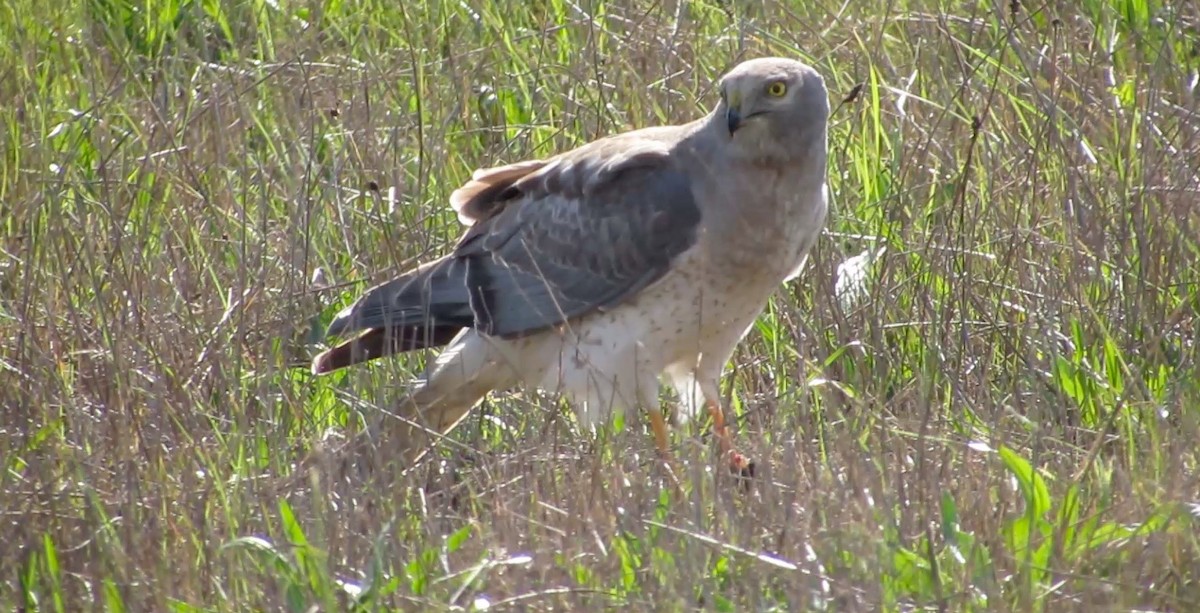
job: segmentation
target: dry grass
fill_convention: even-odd
[[[92,0],[87,3],[17,1],[0,7],[0,60],[0,407],[1,608],[166,611],[403,609],[664,610],[1195,610],[1200,604],[1197,335],[1200,267],[1200,12],[1195,2],[1102,1],[980,4],[958,0],[768,3],[563,1],[307,3]],[[303,369],[328,318],[364,284],[443,249],[458,229],[445,197],[474,168],[548,153],[618,130],[692,118],[713,103],[712,80],[741,57],[795,55],[816,65],[839,100],[831,132],[832,221],[805,275],[781,291],[736,355],[727,383],[738,414],[738,438],[765,470],[753,495],[740,495],[715,465],[704,430],[677,434],[686,494],[666,488],[640,415],[590,439],[549,399],[516,394],[493,397],[429,460],[408,473],[343,471],[336,444],[377,419],[421,365],[417,356],[317,379]],[[838,264],[880,246],[857,302],[837,299]],[[334,287],[316,288],[310,280],[319,268]]]

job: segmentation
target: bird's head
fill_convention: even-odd
[[[738,156],[787,163],[819,153],[824,153],[829,104],[827,91],[822,76],[808,64],[785,58],[760,58],[739,63],[720,80],[721,103],[714,113],[715,129],[726,131]]]

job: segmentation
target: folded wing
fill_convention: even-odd
[[[468,228],[452,253],[373,288],[335,318],[327,334],[341,336],[366,330],[364,334],[315,358],[313,372],[323,372],[401,351],[443,345],[465,327],[508,339],[538,332],[585,314],[619,305],[665,275],[675,258],[694,244],[700,217],[689,176],[678,167],[668,146],[659,140],[613,139],[596,142],[551,160],[527,162],[479,172],[451,197],[452,204]]]

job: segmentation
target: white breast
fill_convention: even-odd
[[[594,313],[557,332],[538,337],[531,351],[526,350],[519,368],[524,384],[569,397],[581,422],[587,427],[609,419],[613,412],[658,404],[659,375],[670,369],[677,387],[698,368],[700,377],[716,377],[769,298],[786,278],[797,273],[824,223],[826,207],[824,191],[815,198],[811,191],[807,199],[793,190],[784,206],[775,206],[767,220],[742,218],[735,222],[751,224],[732,234],[741,236],[741,245],[720,244],[724,237],[711,233],[702,236],[698,245],[677,259],[671,273],[630,301],[607,312]]]

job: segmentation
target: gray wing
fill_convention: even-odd
[[[486,211],[488,216],[476,219],[451,254],[371,289],[333,320],[327,334],[342,335],[362,330],[378,335],[382,329],[398,339],[443,339],[439,342],[413,343],[398,350],[445,343],[457,329],[472,327],[491,335],[510,338],[533,333],[596,310],[616,306],[665,275],[676,257],[695,243],[700,215],[688,173],[681,169],[665,144],[656,141],[632,142],[613,139],[544,163],[508,183],[487,186],[485,200],[455,204],[462,211]]]

